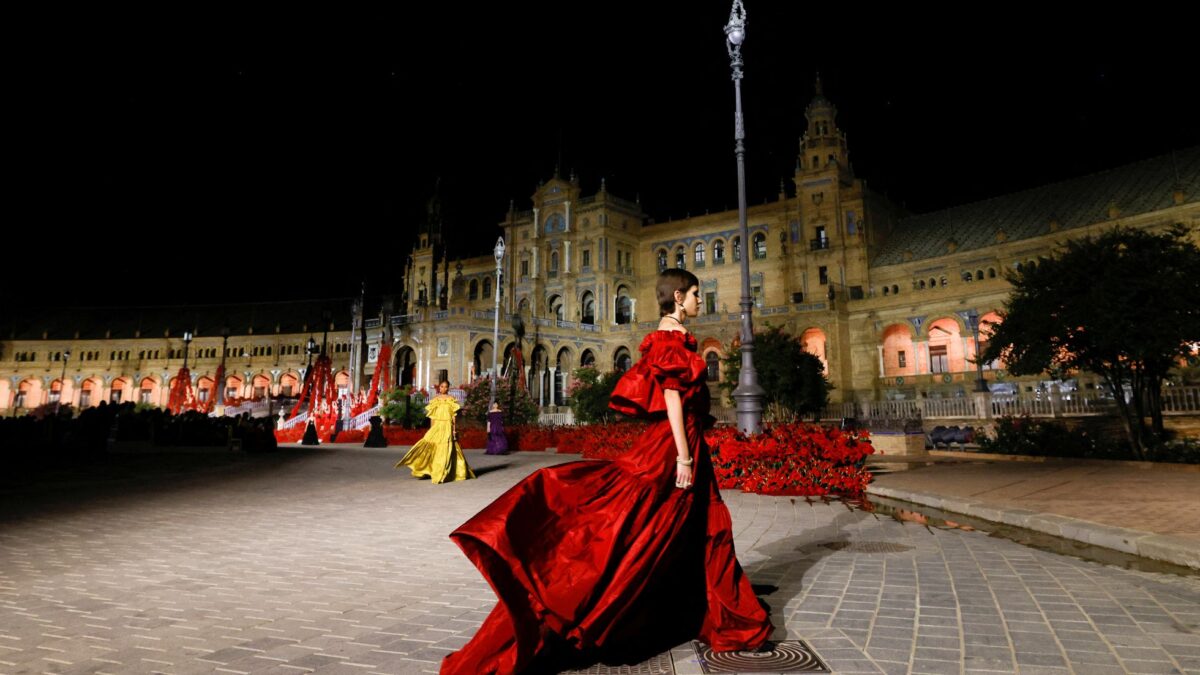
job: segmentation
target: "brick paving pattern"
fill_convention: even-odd
[[[479,480],[435,486],[391,468],[403,449],[328,447],[317,450],[287,449],[289,460],[255,460],[150,483],[127,481],[56,495],[8,494],[0,502],[0,673],[434,673],[444,655],[466,643],[495,602],[489,587],[445,535],[529,471],[573,458],[539,453],[496,458],[468,452]],[[780,638],[804,639],[836,673],[1017,673],[1030,674],[1200,673],[1200,580],[1129,571],[1035,550],[977,532],[929,529],[832,504],[728,492],[739,555],[754,583],[778,587],[769,597]],[[672,651],[676,673],[700,673],[690,645]]]

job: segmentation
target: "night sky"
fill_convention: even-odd
[[[736,207],[732,87],[722,31],[730,5],[706,2],[494,3],[480,7],[409,8],[394,16],[157,16],[155,29],[111,15],[20,61],[6,97],[9,115],[10,208],[5,228],[9,280],[0,292],[7,311],[27,305],[81,306],[246,301],[353,296],[364,279],[370,293],[392,292],[435,183],[439,180],[454,255],[489,252],[510,199],[523,210],[539,181],[575,170],[587,195],[606,177],[611,193],[640,200],[649,215],[660,221]],[[744,88],[749,203],[776,198],[781,178],[791,177],[817,70],[847,132],[854,172],[916,213],[929,211],[1093,172],[1200,143],[1196,59],[1169,12],[1143,8],[1144,25],[1124,17],[1049,19],[1029,8],[1005,17],[928,15],[750,0]]]

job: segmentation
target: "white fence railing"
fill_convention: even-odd
[[[304,411],[292,418],[285,420],[279,424],[279,430],[288,429],[306,424],[309,415],[308,411]]]
[[[377,415],[383,404],[377,404],[377,405],[359,414],[348,419],[342,427],[346,430],[356,430],[370,426],[369,417]]]
[[[1195,412],[1200,411],[1200,386],[1192,387],[1174,387],[1164,388],[1162,392],[1163,412]]]
[[[240,415],[244,413],[249,413],[253,417],[264,417],[269,415],[272,403],[264,399],[263,401],[248,402],[237,406],[229,406],[224,409],[224,415],[228,417]]]
[[[924,410],[924,418],[952,418],[975,417],[977,413],[974,398],[962,398],[930,399],[923,399],[921,403]]]
[[[567,410],[566,412],[544,413],[540,413],[538,419],[539,424],[545,425],[564,426],[573,426],[575,422],[572,410]]]

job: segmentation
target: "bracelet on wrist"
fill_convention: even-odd
[[[677,459],[677,464],[685,466],[693,466],[694,460],[690,458],[686,459]]]

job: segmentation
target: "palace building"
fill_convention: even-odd
[[[576,178],[553,176],[536,190],[529,210],[510,209],[496,232],[507,242],[499,284],[494,256],[449,260],[435,201],[404,264],[403,292],[397,297],[225,307],[142,308],[11,317],[0,336],[0,410],[23,409],[58,400],[84,406],[111,399],[165,405],[171,379],[182,364],[184,330],[193,332],[188,364],[201,397],[213,396],[216,367],[225,354],[228,393],[245,398],[297,393],[308,358],[305,344],[326,338],[340,387],[352,392],[369,384],[383,340],[391,342],[391,381],[430,388],[443,378],[460,384],[491,370],[496,294],[500,293],[500,365],[511,364],[515,315],[524,322],[523,354],[532,393],[544,406],[561,406],[575,368],[625,369],[638,357],[637,346],[658,321],[654,292],[657,273],[667,267],[685,267],[701,279],[702,313],[692,326],[714,382],[721,376],[719,358],[740,331],[740,256],[749,256],[755,327],[782,326],[825,364],[836,402],[968,396],[978,375],[972,358],[1010,292],[1006,273],[1050,256],[1064,240],[1096,234],[1115,225],[1157,229],[1183,224],[1196,236],[1200,223],[1200,147],[1036,188],[926,214],[909,214],[854,175],[845,134],[837,127],[835,106],[821,95],[819,84],[799,143],[792,189],[748,210],[749,241],[741,241],[736,210],[656,223],[634,202],[609,193],[604,182],[587,195]],[[983,375],[994,391],[1029,391],[1037,381],[1008,377],[1001,363],[989,363]]]

